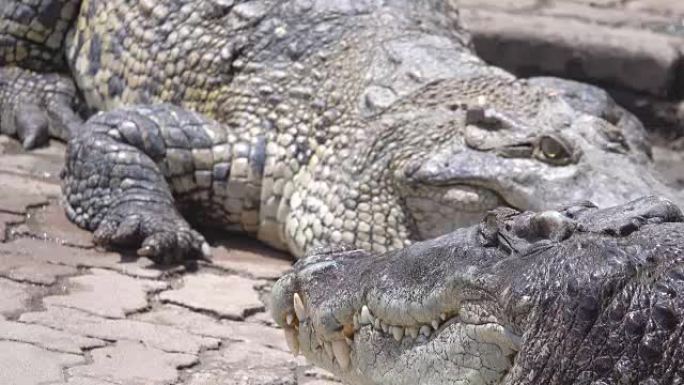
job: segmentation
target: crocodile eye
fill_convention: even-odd
[[[541,160],[558,165],[563,165],[569,163],[571,160],[571,156],[572,152],[567,144],[556,138],[549,136],[542,136],[538,142],[537,157]]]

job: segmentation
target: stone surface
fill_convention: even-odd
[[[291,268],[292,259],[289,255],[272,249],[253,240],[237,237],[227,242],[227,246],[220,246],[212,249],[212,258],[214,265],[220,268],[249,276],[258,279],[268,279],[275,280],[281,276]]]
[[[669,94],[675,81],[681,55],[679,43],[669,36],[645,30],[606,27],[572,19],[476,10],[466,10],[462,13],[473,33],[478,53],[493,63],[520,73],[544,73],[561,74],[583,80],[598,80],[661,96]]]
[[[38,238],[51,240],[61,244],[83,247],[94,247],[93,238],[91,233],[78,227],[69,221],[65,214],[65,208],[56,202],[52,202],[48,205],[29,210],[27,215],[26,226],[30,235]]]
[[[84,363],[85,359],[81,356],[77,355],[51,352],[29,344],[6,341],[0,341],[0,384],[15,385],[33,385],[65,380],[61,369],[67,366],[71,366]]]
[[[196,363],[197,359],[196,355],[163,352],[148,346],[143,343],[130,341],[120,341],[109,347],[93,350],[91,356],[93,361],[91,365],[74,367],[67,370],[68,374],[74,376],[92,378],[116,384],[137,385],[150,385],[174,383],[178,378],[177,368],[190,366]],[[81,378],[81,383],[86,384]]]
[[[60,189],[59,184],[41,181],[7,173],[2,173],[2,183],[0,183],[0,195],[2,198],[0,201],[0,210],[8,213],[21,214],[25,213],[28,207],[30,207],[47,204],[49,199],[57,199],[60,194]]]
[[[126,314],[142,310],[149,306],[146,294],[167,288],[168,284],[164,282],[137,279],[102,269],[93,269],[92,274],[69,278],[67,282],[71,289],[68,294],[56,296],[44,297],[43,302],[47,305],[60,306],[78,309],[93,314],[109,318],[125,318]]]
[[[0,278],[0,298],[0,314],[10,315],[16,314],[26,308],[31,297],[32,288],[28,285],[15,282],[6,279]]]
[[[213,351],[202,354],[200,366],[188,369],[187,385],[241,385],[245,384],[256,385],[296,385],[295,370],[297,363],[291,354],[276,350],[241,342],[236,342],[223,347],[218,351]]]
[[[7,321],[0,321],[0,340],[19,341],[36,345],[49,350],[74,354],[82,354],[83,349],[89,349],[104,346],[105,341],[72,334],[39,325],[29,324]]]
[[[0,242],[5,242],[7,238],[7,230],[11,225],[16,224],[23,222],[24,217],[20,215],[7,213],[0,213]]]
[[[16,261],[57,264],[78,267],[92,267],[113,270],[129,276],[154,279],[159,278],[168,273],[177,273],[183,270],[183,266],[173,267],[157,267],[150,261],[144,258],[134,258],[111,252],[105,252],[97,250],[69,247],[57,244],[53,242],[28,238],[21,238],[12,242],[0,244],[0,257],[11,258]]]
[[[168,352],[179,353],[195,354],[204,349],[218,348],[219,340],[213,338],[201,337],[190,334],[177,328],[138,321],[123,319],[112,320],[95,316],[73,309],[48,306],[47,311],[26,313],[22,314],[19,321],[38,324],[80,335],[112,341],[125,340],[142,342],[151,347]]]
[[[39,285],[52,285],[56,283],[60,277],[76,274],[79,270],[75,267],[42,263],[29,260],[27,261],[18,260],[15,258],[0,256],[0,276],[8,278],[12,280]]]
[[[182,288],[163,292],[159,295],[162,301],[181,305],[196,310],[208,311],[222,317],[239,320],[244,319],[247,315],[264,310],[264,306],[260,301],[257,293],[253,288],[258,282],[238,276],[220,276],[212,274],[201,273],[194,275],[188,275],[184,277],[184,284]]]
[[[627,2],[626,7],[629,9],[658,13],[670,16],[677,15],[675,16],[684,17],[684,2],[677,0],[635,0]]]
[[[49,146],[38,148],[27,153],[22,148],[20,142],[2,135],[0,138],[0,152],[3,160],[0,164],[0,172],[4,172],[29,177],[35,179],[58,184],[59,182],[59,174],[63,164],[66,145],[56,140],[51,141]]]
[[[272,327],[260,324],[227,320],[219,320],[203,314],[193,312],[186,308],[168,304],[158,309],[137,315],[134,319],[152,323],[173,326],[197,335],[218,338],[226,340],[246,342],[252,344],[256,344],[277,349],[286,352],[290,352],[284,339],[282,330]]]
[[[525,0],[481,0],[446,0],[450,6],[459,8],[461,20],[471,33],[478,53],[487,61],[526,76],[533,74],[552,74],[651,94],[660,97],[681,94],[682,75],[681,64],[684,53],[684,2],[669,0],[551,0],[547,1]]]

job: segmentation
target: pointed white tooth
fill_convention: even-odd
[[[287,325],[292,325],[294,321],[294,315],[291,313],[287,313],[286,317],[286,321]]]
[[[431,324],[435,331],[439,328],[439,321],[435,319],[435,320],[432,321]]]
[[[294,329],[286,327],[284,331],[286,342],[290,350],[295,357],[299,354],[299,345],[298,334]]]
[[[353,322],[354,330],[356,331],[360,329],[359,316],[356,314],[354,314],[353,318]]]
[[[333,352],[331,343],[326,341],[323,345],[325,351],[329,358],[332,359],[333,357]]]
[[[344,341],[340,340],[336,340],[332,342],[332,349],[335,357],[339,364],[342,369],[348,369],[350,362],[350,347]]]
[[[208,258],[206,259],[211,259],[212,255],[211,248],[207,242],[203,242],[201,246],[201,250],[203,257]]]
[[[306,317],[306,313],[304,305],[301,298],[297,292],[293,296],[293,304],[295,312],[299,320],[304,320]]]
[[[420,328],[419,332],[426,337],[428,337],[430,336],[432,331],[429,325],[424,325]]]
[[[445,313],[441,313],[440,316],[440,318],[442,321],[446,321],[447,318],[447,314]]]
[[[389,325],[386,323],[381,321],[381,327],[384,333],[388,333],[389,331]]]
[[[418,335],[418,328],[414,327],[407,327],[405,331],[405,332],[413,338],[415,339]]]
[[[401,341],[404,335],[404,330],[402,327],[398,326],[391,326],[390,329],[393,336],[396,341]]]
[[[373,325],[374,329],[378,330],[382,330],[380,324],[381,322],[379,318],[376,318],[374,321]]]
[[[374,318],[366,305],[364,305],[361,310],[361,316],[359,322],[363,325],[373,324],[374,320]]]

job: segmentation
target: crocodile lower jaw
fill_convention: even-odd
[[[513,360],[520,347],[521,337],[505,326],[491,320],[480,319],[478,315],[471,312],[464,313],[456,310],[442,313],[437,316],[429,323],[418,323],[410,325],[398,325],[375,316],[366,304],[353,314],[352,323],[344,324],[339,332],[329,335],[323,335],[314,329],[299,295],[294,293],[293,299],[295,314],[287,314],[284,332],[288,347],[295,356],[301,353],[314,363],[344,377],[347,373],[354,377],[353,370],[363,371],[362,364],[369,352],[374,350],[374,346],[384,346],[388,351],[401,352],[414,351],[415,356],[420,356],[423,349],[432,349],[434,345],[446,344],[445,350],[463,351],[466,356],[476,353],[484,356],[489,353],[477,351],[477,347],[482,345],[497,346],[496,357],[479,357],[483,361],[502,361],[493,369],[499,371],[502,377],[512,365]],[[481,375],[474,370],[470,375],[477,377]],[[504,363],[499,356],[505,357]],[[460,365],[454,361],[454,366]]]

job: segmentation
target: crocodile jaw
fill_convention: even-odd
[[[428,324],[405,326],[391,325],[377,317],[364,305],[354,316],[354,321],[342,336],[326,336],[319,334],[304,313],[302,322],[295,316],[291,318],[292,323],[284,326],[284,332],[290,348],[295,355],[301,353],[311,362],[334,373],[347,382],[366,385],[444,385],[456,383],[479,384],[499,384],[513,366],[513,362],[520,345],[520,336],[493,320],[478,319],[478,313],[475,308],[447,319],[445,314]]]

